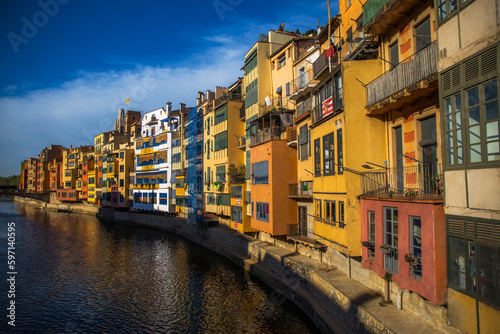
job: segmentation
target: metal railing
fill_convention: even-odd
[[[287,134],[287,140],[288,142],[292,142],[297,140],[297,132],[295,128],[291,128],[293,129],[288,129]]]
[[[309,98],[307,100],[297,105],[296,114],[296,119],[300,117],[307,112],[310,112],[312,108],[312,100],[313,99]]]
[[[438,55],[436,42],[434,42],[424,49],[418,52],[401,62],[392,69],[368,84],[367,87],[367,105],[370,106],[430,76],[437,73],[437,65]]]
[[[443,198],[444,189],[443,189],[441,165],[436,163],[434,164],[427,164],[419,163],[413,166],[389,168],[382,170],[361,173],[362,177],[362,191],[363,195],[368,195],[384,197],[390,197],[401,198],[410,200],[420,198],[436,199]]]
[[[289,184],[289,192],[288,196],[291,197],[299,197],[312,198],[313,194],[313,182],[311,181],[305,181],[305,182]]]
[[[242,137],[238,137],[238,147],[244,147],[246,144],[246,137],[244,136],[240,136]]]
[[[286,98],[280,97],[279,96],[274,98],[273,98],[270,105],[260,105],[260,107],[261,115],[265,114],[269,112],[282,107],[285,102],[286,105]]]
[[[313,79],[313,70],[310,69],[299,76],[290,82],[290,94],[294,94],[302,89],[306,88]]]
[[[240,94],[232,92],[229,92],[222,95],[222,96],[215,100],[214,105],[215,103],[215,108],[216,108],[221,105],[227,101],[242,101],[242,94]]]
[[[329,60],[331,63],[331,67],[333,68],[337,66],[338,64],[338,60],[337,56],[333,57],[327,57],[325,56],[325,52],[323,52],[313,64],[313,75],[315,79],[319,74],[321,74],[325,68],[329,66]]]

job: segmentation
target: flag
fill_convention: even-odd
[[[325,51],[325,56],[328,57],[334,57],[335,55],[335,49],[333,45]]]
[[[129,98],[126,99],[126,104],[130,103],[129,102]]]
[[[329,98],[322,102],[322,116],[325,117],[333,112],[333,96],[330,96]]]

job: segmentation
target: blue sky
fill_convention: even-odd
[[[164,1],[143,0],[139,1],[51,0],[31,1],[11,0],[0,3],[0,111],[2,119],[0,123],[0,176],[19,174],[21,161],[37,155],[44,148],[54,144],[73,146],[93,144],[93,136],[112,129],[113,122],[120,107],[146,112],[163,106],[169,100],[176,109],[181,101],[193,107],[197,92],[229,85],[243,75],[242,70],[244,55],[261,34],[276,28],[284,21],[285,29],[305,31],[316,28],[319,16],[321,26],[327,22],[327,1],[296,1],[278,2],[255,0]],[[332,1],[332,16],[338,12],[338,4]],[[126,97],[130,97],[130,103],[125,105]]]

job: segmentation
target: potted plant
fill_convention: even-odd
[[[367,248],[371,248],[373,247],[373,243],[369,241],[362,241],[362,245]]]
[[[410,264],[410,265],[414,267],[418,265],[420,261],[419,260],[419,259],[409,254],[406,254],[404,257],[404,261]]]
[[[385,254],[389,254],[391,250],[389,246],[385,244],[381,245],[380,244],[379,249],[380,251]]]
[[[405,198],[411,201],[418,196],[418,190],[410,189],[405,192]]]

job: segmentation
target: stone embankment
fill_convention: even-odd
[[[72,212],[95,214],[101,221],[153,228],[168,231],[196,243],[229,259],[260,279],[274,289],[273,298],[284,301],[285,297],[291,300],[309,316],[323,333],[406,333],[410,334],[443,332],[452,333],[461,333],[456,329],[443,325],[441,321],[425,319],[398,308],[394,304],[385,302],[382,296],[347,275],[336,267],[319,261],[309,256],[253,238],[225,228],[215,228],[201,229],[188,223],[180,218],[116,211],[109,209],[82,205],[65,207],[46,205],[37,201],[15,198],[17,202],[35,206],[49,210],[55,209]]]

